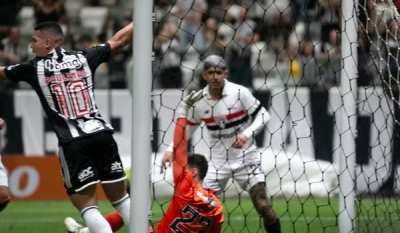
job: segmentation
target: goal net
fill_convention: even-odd
[[[153,97],[154,131],[152,176],[151,180],[153,220],[155,227],[165,212],[173,193],[172,169],[168,166],[165,172],[161,173],[161,160],[172,139],[177,109],[182,98],[191,91],[205,88],[207,84],[202,77],[204,59],[210,55],[220,55],[228,62],[229,72],[228,81],[247,87],[272,116],[265,128],[255,137],[262,168],[266,178],[267,193],[280,219],[283,232],[338,232],[338,216],[346,211],[356,232],[400,232],[398,200],[400,182],[398,164],[400,154],[399,125],[399,31],[400,23],[397,9],[400,5],[400,1],[382,0],[360,0],[354,3],[355,8],[350,18],[344,17],[340,0],[265,0],[261,1],[249,0],[178,0],[174,1],[158,0],[154,4],[155,24],[154,30]],[[219,197],[224,204],[225,223],[222,232],[265,232],[262,219],[254,207],[248,194],[237,181],[231,178],[223,188],[223,193]],[[214,144],[210,144],[210,136],[219,138],[208,131],[207,125],[203,122],[191,138],[190,151],[203,154],[212,160]],[[344,82],[352,82],[350,90],[354,95],[354,114],[346,110],[347,94],[343,88]],[[352,205],[339,209],[339,197],[356,196]],[[355,171],[346,184],[339,182],[339,176],[349,171]],[[342,50],[342,42],[358,46],[351,52]],[[354,185],[354,191],[345,194],[342,185]],[[342,26],[352,20],[358,24],[351,33],[351,27]],[[357,33],[355,41],[341,40],[352,33]],[[352,76],[347,73],[349,66],[353,67],[358,75]],[[344,155],[345,168],[340,167],[340,157]],[[355,157],[355,164],[347,163],[351,157]],[[351,119],[355,119],[353,129],[349,127]],[[354,151],[348,150],[349,143],[354,146]],[[342,136],[350,131],[351,138]],[[224,166],[230,166],[228,158]],[[346,63],[347,58],[351,58],[352,62]]]

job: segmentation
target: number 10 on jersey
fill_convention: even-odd
[[[84,80],[80,79],[66,83],[57,83],[50,86],[53,95],[53,99],[55,96],[55,102],[61,114],[69,118],[79,118],[92,113],[92,106],[87,86]]]

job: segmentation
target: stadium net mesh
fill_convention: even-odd
[[[152,195],[153,221],[156,226],[166,209],[173,192],[172,168],[160,175],[160,160],[171,141],[175,124],[175,112],[184,96],[191,91],[203,88],[207,85],[202,78],[204,58],[210,55],[221,55],[229,65],[229,81],[248,87],[272,117],[264,129],[255,137],[266,179],[268,195],[281,220],[282,232],[338,232],[338,196],[341,191],[339,184],[339,157],[343,150],[342,145],[341,113],[343,109],[343,94],[340,90],[343,61],[341,54],[341,36],[348,32],[341,26],[342,18],[340,0],[263,0],[224,0],[218,1],[192,0],[159,1],[155,4],[153,85],[154,89],[153,112],[155,117],[153,149],[156,153],[152,178]],[[400,232],[400,226],[397,195],[399,194],[398,159],[400,152],[398,133],[399,105],[399,43],[398,32],[400,24],[398,13],[399,1],[383,0],[358,0],[354,14],[358,23],[358,42],[356,61],[358,74],[357,85],[357,133],[354,137],[356,148],[356,164],[354,177],[355,191],[351,195],[356,195],[354,226],[356,232]],[[224,204],[225,221],[223,232],[265,232],[262,221],[248,195],[235,180],[230,179],[219,197]],[[215,145],[210,145],[208,130],[203,123],[191,138],[190,151],[210,156]]]

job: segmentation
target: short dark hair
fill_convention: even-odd
[[[47,32],[60,37],[61,40],[64,40],[64,35],[61,27],[59,23],[52,21],[48,21],[44,22],[37,24],[34,28],[35,31],[40,31]]]
[[[203,180],[207,173],[208,169],[208,164],[207,160],[204,155],[198,154],[192,154],[188,155],[188,166],[192,167],[193,168],[197,168],[199,171],[199,179],[202,180]]]

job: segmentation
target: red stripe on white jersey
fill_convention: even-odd
[[[187,124],[190,126],[194,126],[199,125],[198,123],[187,120]]]
[[[225,118],[228,120],[230,120],[241,116],[245,114],[246,113],[245,110],[243,110],[233,113],[225,115]],[[215,117],[211,117],[209,118],[205,118],[201,119],[206,123],[208,124],[211,123],[215,123]]]

